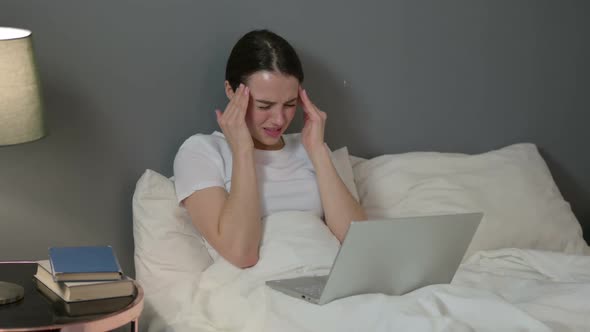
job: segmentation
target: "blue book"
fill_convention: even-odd
[[[51,264],[52,274],[55,281],[91,281],[120,280],[122,276],[122,271],[114,252],[111,246],[78,246],[76,247],[53,247],[49,248],[49,260]]]

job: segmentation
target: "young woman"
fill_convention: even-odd
[[[223,133],[215,132],[210,135],[197,134],[187,139],[179,149],[174,162],[175,183],[178,199],[186,207],[193,223],[213,249],[231,263],[240,268],[252,267],[258,262],[262,231],[261,218],[278,211],[295,210],[311,211],[324,219],[333,234],[342,242],[352,220],[365,220],[365,213],[347,189],[333,166],[328,148],[324,142],[324,129],[327,116],[315,106],[302,86],[304,75],[299,58],[289,43],[278,35],[266,30],[256,30],[246,34],[236,43],[227,62],[225,88],[229,102],[224,111],[216,110],[217,121]],[[284,134],[294,117],[297,105],[303,106],[304,114],[304,126],[300,134]]]

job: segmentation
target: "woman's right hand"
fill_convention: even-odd
[[[252,151],[254,147],[253,141],[245,120],[249,99],[249,88],[243,84],[240,84],[224,111],[216,110],[217,121],[225,136],[225,137],[229,144],[233,154]]]

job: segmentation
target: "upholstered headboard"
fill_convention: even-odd
[[[169,0],[79,2],[64,0],[45,2],[29,0],[3,0],[0,9],[0,24],[32,29],[36,55],[43,87],[50,133],[46,139],[26,145],[0,148],[0,259],[45,259],[48,245],[112,244],[127,272],[133,275],[133,249],[131,199],[136,181],[147,167],[171,176],[172,161],[179,144],[192,133],[216,130],[214,110],[226,104],[223,88],[225,60],[235,40],[252,28],[269,28],[289,39],[301,55],[306,76],[304,84],[315,103],[328,113],[327,141],[332,148],[348,146],[350,153],[365,158],[387,153],[430,150],[477,153],[519,142],[537,143],[566,199],[570,202],[587,235],[590,231],[590,155],[587,151],[590,98],[590,40],[589,4],[583,1],[412,1],[292,1],[279,4],[268,0],[197,2]],[[291,130],[300,128],[299,118]]]

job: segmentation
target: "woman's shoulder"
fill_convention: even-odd
[[[183,154],[191,154],[208,155],[215,158],[219,158],[220,157],[224,159],[229,156],[231,156],[231,152],[228,144],[223,134],[216,131],[211,134],[203,134],[201,133],[195,134],[186,139],[180,147],[176,156]]]
[[[211,149],[219,151],[226,148],[228,144],[223,134],[216,131],[211,134],[206,134],[198,133],[193,135],[186,139],[180,147],[180,150],[185,149]]]

